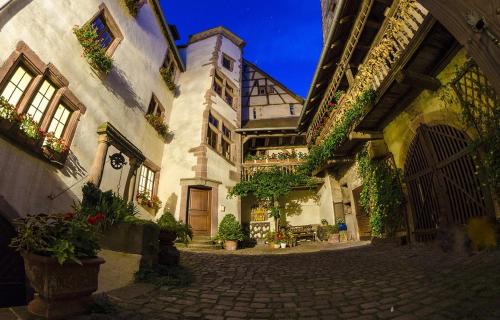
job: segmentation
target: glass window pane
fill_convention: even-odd
[[[31,81],[32,77],[23,67],[18,67],[2,92],[1,96],[2,96],[11,104],[15,106],[17,105],[23,93]]]
[[[36,95],[28,109],[27,114],[33,117],[34,120],[38,123],[41,119],[56,89],[46,80],[45,80]]]

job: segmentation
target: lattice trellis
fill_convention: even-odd
[[[500,119],[494,115],[495,108],[500,102],[499,98],[485,76],[474,61],[470,60],[464,67],[463,69],[452,82],[452,86],[466,111],[472,116],[471,119],[480,134],[489,129],[485,126],[491,126],[490,119],[496,119],[496,126],[500,125]]]

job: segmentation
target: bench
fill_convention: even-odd
[[[310,239],[313,241],[317,240],[316,239],[316,226],[312,225],[304,225],[300,226],[290,226],[290,229],[289,229],[297,240],[302,239]]]

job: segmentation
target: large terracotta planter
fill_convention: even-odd
[[[328,240],[329,243],[339,243],[340,241],[340,235],[337,233],[333,233],[335,234],[330,234]]]
[[[237,250],[238,242],[234,240],[225,240],[224,245],[225,249],[229,251],[235,251]]]
[[[100,265],[104,263],[104,259],[97,257],[98,258],[82,259],[82,266],[74,262],[67,262],[62,265],[59,264],[56,258],[46,257],[24,252],[22,254],[24,261],[26,275],[37,294],[34,299],[28,305],[28,311],[33,314],[39,316],[49,319],[64,319],[68,317],[86,312],[92,303],[91,294],[97,290],[98,286],[98,276]]]

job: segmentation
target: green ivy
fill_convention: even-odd
[[[385,233],[389,236],[394,236],[401,226],[403,216],[401,212],[404,196],[400,185],[401,174],[399,170],[392,167],[384,160],[372,160],[368,157],[366,148],[356,156],[358,170],[358,174],[361,178],[363,183],[362,190],[360,196],[360,203],[363,208],[369,215],[370,226],[372,235],[379,236]]]
[[[96,30],[90,23],[86,23],[81,27],[75,27],[73,31],[83,48],[83,56],[87,59],[91,66],[105,73],[106,74],[110,72],[113,67],[113,60],[106,55],[106,50],[102,47],[98,36]]]
[[[374,90],[370,89],[362,93],[356,100],[349,110],[346,111],[341,120],[335,123],[330,133],[321,144],[316,145],[311,148],[306,162],[300,168],[310,175],[315,169],[321,168],[334,154],[334,153],[338,148],[346,139],[353,126],[365,112],[367,107],[374,102],[376,95]]]

